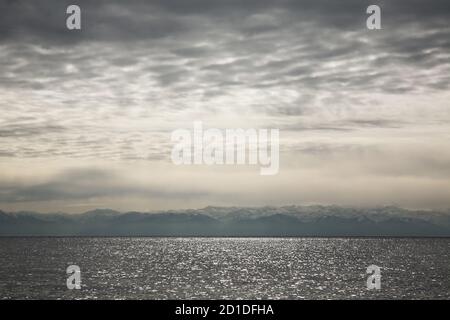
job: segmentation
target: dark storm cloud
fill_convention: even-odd
[[[254,25],[249,25],[242,22],[236,26],[249,34],[259,34],[275,30],[283,24],[291,23],[295,20],[312,20],[325,27],[352,28],[365,21],[365,16],[361,14],[368,5],[376,3],[386,10],[386,23],[391,26],[406,22],[426,23],[432,25],[447,25],[450,12],[448,2],[444,0],[435,0],[424,2],[420,0],[370,1],[353,0],[339,1],[315,0],[284,0],[278,1],[242,0],[193,0],[189,1],[179,0],[164,0],[156,1],[132,0],[128,2],[100,0],[94,1],[80,0],[75,2],[66,0],[60,1],[49,0],[35,1],[18,0],[16,1],[2,0],[0,4],[1,14],[0,27],[2,31],[1,36],[3,40],[32,36],[42,40],[50,39],[56,42],[66,43],[74,38],[101,40],[125,40],[159,38],[179,33],[185,33],[194,28],[205,27],[203,24],[196,22],[196,18],[206,17],[220,23],[228,20],[234,23],[249,15],[281,10],[291,13],[291,20],[261,23]],[[65,29],[65,10],[67,6],[76,3],[83,9],[84,22],[86,27],[84,32],[68,34]]]
[[[395,71],[385,72],[387,66],[412,65],[427,69],[448,63],[447,53],[450,45],[449,28],[450,10],[445,1],[378,1],[383,10],[383,30],[376,33],[365,30],[366,8],[372,1],[349,0],[345,1],[304,0],[300,1],[205,1],[77,1],[82,9],[82,31],[69,32],[65,26],[65,9],[72,1],[1,1],[0,43],[14,44],[14,48],[7,46],[5,54],[0,63],[12,76],[0,78],[0,85],[15,86],[39,90],[62,78],[79,79],[100,77],[99,66],[89,64],[97,54],[82,46],[101,42],[110,52],[104,58],[109,66],[124,67],[138,66],[139,58],[147,57],[157,63],[149,67],[161,86],[189,90],[194,86],[203,88],[205,97],[226,93],[229,86],[234,86],[260,89],[281,86],[298,86],[313,90],[338,90],[345,88],[364,90],[378,90],[397,93],[414,91],[416,86],[427,86],[433,89],[448,89],[448,79],[431,82],[411,83],[405,81],[393,86],[389,79],[396,83],[399,76]],[[363,69],[352,73],[346,67],[327,69],[322,65],[328,61],[348,62],[357,61]],[[68,61],[79,66],[79,73],[69,75],[64,66]],[[27,45],[31,43],[49,50],[43,53]],[[122,52],[129,47],[129,55],[114,55],[115,51]],[[190,74],[196,82],[189,84],[183,82]],[[233,61],[217,63],[220,59],[233,56]],[[29,78],[51,78],[44,83]],[[356,60],[373,54],[372,60]],[[81,45],[73,53],[71,45]],[[54,50],[62,47],[68,50]]]
[[[139,196],[153,198],[176,198],[180,199],[204,196],[208,194],[204,192],[184,191],[166,191],[159,188],[155,188],[148,186],[136,186],[131,183],[124,185],[122,177],[111,170],[94,169],[69,169],[49,179],[46,182],[27,185],[0,182],[0,202],[10,203],[19,202],[60,201],[65,201],[85,199],[90,199],[102,197],[114,197]]]
[[[448,166],[448,141],[450,70],[450,7],[447,0],[392,0],[388,1],[356,0],[331,1],[321,0],[76,0],[0,0],[0,202],[15,205],[39,201],[84,202],[92,198],[123,199],[140,198],[142,205],[159,198],[172,205],[175,198],[183,208],[191,199],[203,198],[208,205],[225,194],[259,204],[274,198],[277,202],[320,201],[333,202],[335,190],[343,190],[342,183],[347,183],[350,202],[372,203],[400,197],[406,204],[431,203],[435,200],[448,204]],[[247,127],[279,128],[282,132],[280,146],[284,156],[278,185],[238,174],[229,181],[214,172],[200,179],[193,168],[182,168],[189,174],[168,178],[172,170],[154,170],[163,162],[170,161],[170,132],[177,128],[190,128],[193,120],[202,120],[206,126],[222,128]],[[376,3],[382,7],[382,30],[366,30],[366,7]],[[66,30],[66,7],[77,3],[82,9],[82,30]],[[93,166],[97,161],[104,164],[105,170],[57,172],[60,168],[74,164]],[[135,184],[127,180],[134,173],[142,180],[148,172],[150,178]],[[117,163],[125,164],[120,176],[111,169]],[[204,185],[210,193],[196,192],[195,184]],[[138,163],[145,163],[143,173],[135,172]],[[316,181],[316,188],[309,183],[299,186],[298,181]],[[302,170],[296,175],[288,165]],[[226,198],[227,205],[236,200]],[[410,151],[410,144],[418,144]]]
[[[120,137],[111,136],[105,126],[113,120],[132,126],[129,109],[137,108],[136,118],[152,120],[157,114],[161,117],[192,109],[196,104],[203,115],[228,111],[232,102],[237,109],[280,118],[308,118],[329,108],[368,107],[381,103],[374,98],[372,102],[361,96],[371,94],[400,95],[446,91],[450,88],[450,26],[450,8],[445,1],[376,1],[382,8],[382,30],[370,31],[365,28],[366,8],[372,1],[349,0],[343,1],[308,0],[298,1],[223,0],[163,1],[76,1],[82,10],[82,31],[68,31],[65,26],[66,8],[72,1],[0,1],[0,88],[12,96],[8,99],[4,93],[1,105],[5,110],[0,138],[31,138],[22,149],[18,140],[8,142],[8,154],[39,158],[43,154],[80,157],[120,157],[124,159],[163,159],[168,147],[158,143],[160,150],[141,155],[127,153],[129,135],[122,132]],[[393,121],[375,113],[369,118],[354,122],[351,111],[335,121],[289,122],[274,122],[274,126],[300,130],[347,131],[370,127],[389,128],[402,127],[401,118]],[[36,120],[30,123],[17,120],[25,113]],[[144,134],[138,134],[137,140],[145,140]],[[86,134],[89,138],[78,140]]]

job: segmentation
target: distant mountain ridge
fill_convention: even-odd
[[[20,212],[8,213],[0,210],[0,236],[324,236],[416,236],[433,237],[450,236],[450,211],[409,210],[391,206],[368,208],[359,208],[315,205],[309,206],[256,207],[208,207],[200,209],[194,209],[148,212],[121,212],[108,209],[97,209],[80,214]]]

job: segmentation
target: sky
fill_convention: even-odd
[[[329,1],[322,0],[276,1],[251,0],[71,1],[58,0],[14,1],[0,0],[0,209],[7,211],[31,210],[45,212],[81,212],[96,208],[149,211],[162,209],[195,208],[207,206],[243,206],[329,204],[352,206],[396,205],[407,208],[450,208],[450,5],[447,0],[407,0],[375,1],[353,0]],[[280,130],[280,169],[277,175],[261,176],[256,166],[174,165],[171,161],[171,131],[182,128],[191,129],[195,120],[210,128],[275,128]],[[67,30],[66,9],[72,3],[81,7],[81,30]],[[371,3],[381,6],[381,30],[368,30],[366,9]]]

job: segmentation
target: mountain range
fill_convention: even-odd
[[[108,209],[98,209],[79,214],[22,212],[5,212],[0,210],[0,236],[324,236],[407,236],[440,237],[450,236],[450,211],[410,210],[391,206],[368,208],[358,208],[315,205],[313,206],[251,207],[206,207],[202,209],[194,209],[151,212],[120,212]]]

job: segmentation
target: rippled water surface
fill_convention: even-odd
[[[84,299],[88,298],[109,299],[290,299],[384,298],[393,299],[450,298],[450,239],[415,239],[257,238],[0,238],[0,297],[4,299],[30,298],[35,299]],[[73,264],[81,267],[82,290],[68,290],[66,286],[66,267]],[[381,268],[382,290],[366,290],[366,267],[373,264]]]

